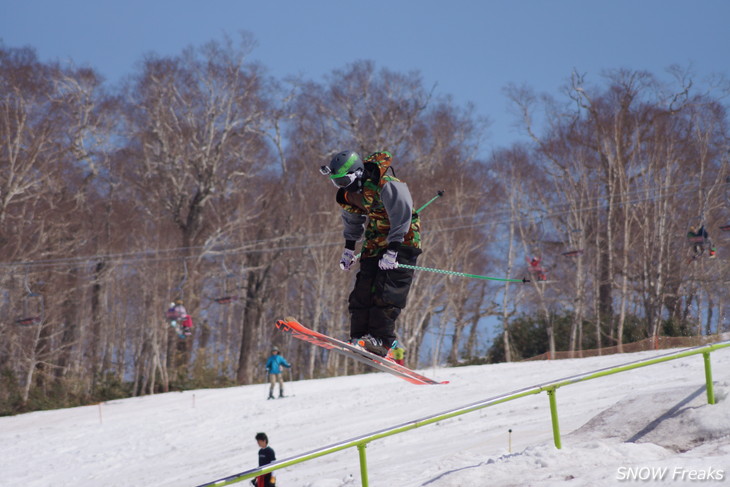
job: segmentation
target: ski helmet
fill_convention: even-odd
[[[328,166],[321,166],[320,171],[323,175],[328,175],[337,188],[346,188],[362,175],[364,168],[362,160],[357,152],[353,151],[342,151],[335,156],[330,162]]]
[[[279,348],[275,346],[272,348],[272,352],[279,352]]]

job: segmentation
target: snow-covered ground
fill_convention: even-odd
[[[667,353],[663,351],[545,362],[532,362],[422,370],[423,374],[451,382],[447,385],[417,386],[383,373],[288,383],[287,398],[267,401],[268,384],[164,394],[114,401],[98,405],[0,418],[0,486],[195,486],[253,468],[257,466],[256,432],[266,431],[279,460],[355,437],[430,416],[516,390],[595,370]],[[667,485],[730,484],[730,348],[711,353],[717,404],[707,405],[701,354],[560,388],[556,393],[563,449],[554,448],[548,398],[545,392],[487,408],[370,443],[366,451],[370,486],[427,487],[540,486],[560,485],[593,486],[645,484]],[[360,485],[358,450],[353,448],[280,470],[277,485],[284,487],[331,487]]]

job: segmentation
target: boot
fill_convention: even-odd
[[[384,357],[387,355],[389,348],[383,345],[383,340],[367,335],[358,339],[358,344],[366,350],[374,354]]]

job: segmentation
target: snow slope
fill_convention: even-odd
[[[324,446],[478,402],[508,392],[586,372],[667,353],[662,351],[545,362],[531,362],[423,370],[423,374],[452,383],[438,386],[416,386],[383,373],[288,383],[288,398],[267,401],[268,384],[170,393],[114,401],[98,405],[0,418],[0,486],[194,486],[256,467],[257,459],[256,432],[265,431],[280,460]],[[662,485],[730,485],[730,348],[711,353],[717,404],[707,405],[701,354],[560,388],[556,393],[563,449],[553,447],[548,396],[543,393],[511,401],[370,443],[366,449],[370,486],[429,487],[538,486],[564,485],[596,486],[644,483]],[[277,471],[279,487],[335,487],[360,485],[358,451],[350,449]]]

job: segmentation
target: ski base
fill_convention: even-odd
[[[289,333],[296,338],[332,351],[365,364],[378,370],[383,371],[412,383],[420,385],[427,385],[448,384],[448,381],[436,381],[420,374],[387,358],[369,352],[360,348],[310,329],[292,318],[276,321],[276,327],[281,331]]]

